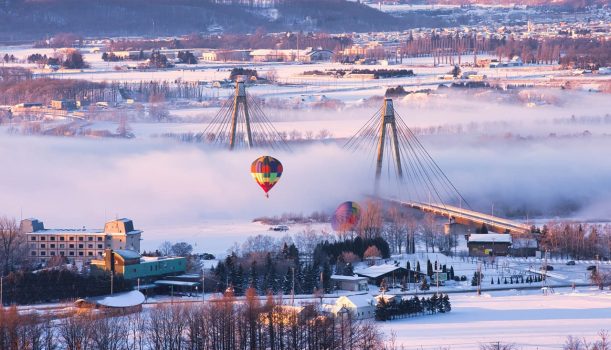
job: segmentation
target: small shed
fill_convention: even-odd
[[[335,275],[331,275],[330,278],[332,286],[337,290],[354,291],[367,291],[368,289],[367,277]]]
[[[536,238],[520,238],[514,238],[512,242],[512,246],[511,247],[510,252],[512,256],[527,257],[535,257],[539,247]]]
[[[51,103],[51,108],[57,110],[73,110],[77,108],[77,102],[74,100],[52,100]]]
[[[485,234],[471,234],[469,235],[467,244],[470,256],[508,256],[509,248],[512,244],[512,236],[509,234],[502,234],[489,233]]]

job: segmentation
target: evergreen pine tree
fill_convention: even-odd
[[[385,299],[381,297],[377,304],[375,312],[375,319],[378,321],[385,321],[389,319],[389,306]]]
[[[497,284],[500,285],[500,277],[497,277]]]
[[[447,293],[443,298],[443,308],[446,313],[451,311],[451,305],[450,301],[449,296]]]
[[[491,278],[491,284],[494,285],[494,278]]]
[[[419,274],[421,271],[421,269],[419,261],[417,261],[416,270]]]
[[[244,273],[242,265],[241,264],[237,267],[235,275],[235,279],[233,280],[234,290],[235,295],[242,295],[245,289],[244,288],[245,284],[244,279]]]
[[[481,282],[484,276],[483,275],[481,272],[475,271],[471,281],[471,286],[474,286],[481,285]]]
[[[450,268],[450,279],[452,279],[453,280],[455,276],[455,273],[452,265]]]
[[[326,293],[330,293],[331,291],[331,282],[330,278],[332,273],[330,265],[328,261],[324,261],[326,262],[323,265],[322,276],[323,274],[323,288]]]
[[[431,262],[427,258],[427,274],[429,277],[433,275],[433,266]]]
[[[349,262],[345,265],[343,275],[346,276],[353,276],[354,274],[353,267],[351,263]]]
[[[256,260],[253,260],[250,267],[248,285],[254,289],[258,289],[258,279],[257,264]]]

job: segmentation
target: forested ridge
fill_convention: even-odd
[[[192,33],[207,33],[214,30],[237,33],[254,32],[258,27],[270,31],[295,30],[341,32],[400,29],[404,27],[403,20],[388,15],[364,5],[342,0],[296,0],[279,3],[274,10],[231,4],[220,4],[215,1],[201,0],[132,0],[128,1],[108,0],[90,0],[86,1],[72,0],[5,0],[0,7],[0,40],[6,42],[46,38],[60,32],[73,32],[80,35],[96,37],[111,36],[145,36],[182,35]]]

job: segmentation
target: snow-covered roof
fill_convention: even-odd
[[[372,278],[376,278],[388,273],[389,273],[402,268],[393,264],[383,264],[381,265],[376,265],[355,271],[356,274]]]
[[[306,55],[313,50],[309,49],[305,50],[283,49],[277,49],[279,50],[271,49],[255,49],[257,50],[252,50],[250,53],[251,56],[266,56],[271,55],[269,56],[282,55]]]
[[[486,234],[472,234],[469,236],[468,243],[505,243],[512,244],[512,238],[510,234],[501,234],[490,233]]]
[[[366,280],[366,277],[354,276],[335,275],[331,275],[330,278],[332,280],[352,281],[357,281]]]
[[[85,235],[96,234],[103,234],[104,232],[103,230],[95,229],[87,229],[83,228],[81,229],[45,229],[39,230],[32,232],[26,232],[26,234],[56,234],[60,235],[69,234],[80,234]]]
[[[118,250],[114,250],[114,254],[115,253],[121,256],[122,258],[127,259],[139,259],[142,257],[141,256],[137,251],[121,249],[116,249]]]
[[[135,290],[123,293],[117,293],[112,295],[88,298],[87,297],[86,302],[92,303],[103,306],[110,307],[129,307],[136,306],[142,304],[145,300],[145,296],[140,292]]]
[[[336,306],[351,304],[355,307],[358,308],[362,307],[373,306],[373,300],[371,296],[367,294],[362,294],[358,295],[342,296],[336,300]]]
[[[513,248],[538,248],[538,244],[536,239],[532,238],[517,238],[513,240],[512,245]]]
[[[175,286],[182,286],[193,287],[198,286],[201,284],[199,282],[179,281],[163,280],[159,280],[154,282],[156,285]]]

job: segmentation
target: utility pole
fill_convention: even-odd
[[[295,288],[295,269],[296,268],[292,267],[292,283],[291,298],[291,302],[292,306],[294,306]]]
[[[322,304],[323,298],[325,290],[324,292],[323,272],[322,270],[320,273],[320,291],[321,289],[320,298],[320,302],[322,306]]]
[[[4,308],[3,299],[3,276],[0,276],[0,307],[3,311]]]
[[[204,282],[205,284],[205,278],[204,271],[202,268],[202,303],[205,303],[205,287]]]
[[[545,251],[543,270],[543,285],[545,289],[544,289],[546,292],[547,294],[547,262],[548,250]]]
[[[481,294],[481,263],[482,262],[478,263],[478,271],[477,269],[478,276],[477,291],[477,295],[480,296]]]

